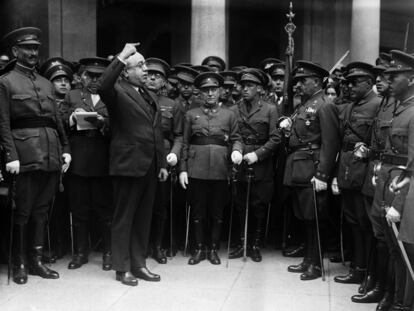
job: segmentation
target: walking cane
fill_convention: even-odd
[[[73,212],[69,211],[70,228],[71,244],[71,254],[73,258],[74,255],[74,239],[73,224],[73,220],[72,213]]]
[[[184,253],[184,257],[187,257],[187,251],[189,238],[189,234],[190,218],[191,207],[186,201],[186,231],[185,242]]]
[[[266,247],[266,244],[268,237],[269,226],[270,218],[271,203],[269,203],[268,206],[267,212],[267,216],[265,232],[264,244]]]
[[[171,260],[173,256],[173,187],[175,175],[176,172],[175,167],[170,167],[170,195],[169,199],[170,209],[170,249],[169,256]]]
[[[244,231],[244,235],[243,256],[243,261],[246,262],[247,260],[247,249],[248,229],[248,222],[249,210],[250,198],[251,186],[251,182],[254,177],[254,170],[250,165],[247,169],[247,188],[246,205],[245,218]]]
[[[320,234],[319,228],[318,209],[316,195],[315,182],[312,182],[313,195],[314,207],[315,212],[316,230],[317,238],[319,255],[321,264],[322,281],[325,281],[325,272],[323,259],[322,252]]]
[[[343,224],[344,214],[343,205],[341,205],[340,223],[340,247],[341,257],[342,265],[345,266],[345,259],[344,250],[343,233]]]
[[[14,212],[16,209],[15,199],[16,195],[16,183],[17,175],[15,174],[11,174],[11,188],[9,192],[9,196],[10,212],[10,226],[9,247],[8,268],[8,276],[7,283],[9,286],[11,276],[12,258],[13,238],[14,216]]]
[[[237,179],[237,168],[236,166],[232,166],[232,170],[230,183],[231,187],[231,197],[230,210],[229,229],[228,237],[227,254],[226,268],[228,268],[229,264],[230,249],[231,241],[231,236],[233,219],[234,201],[235,195],[235,191],[236,193],[235,187]]]

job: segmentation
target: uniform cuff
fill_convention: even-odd
[[[317,171],[315,175],[316,178],[322,181],[327,182],[329,181],[329,177],[331,177],[329,175],[322,172],[321,171]]]

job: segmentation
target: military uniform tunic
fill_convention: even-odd
[[[0,79],[0,139],[6,153],[6,162],[20,160],[20,173],[17,178],[16,201],[17,211],[15,219],[15,223],[26,224],[32,214],[35,223],[44,223],[46,219],[46,214],[56,190],[62,165],[62,153],[68,153],[70,149],[61,120],[58,116],[57,108],[54,100],[52,84],[33,70],[16,64],[14,69],[4,75]],[[37,234],[35,238],[39,238],[35,245],[43,245],[43,234]]]

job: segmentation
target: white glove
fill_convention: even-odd
[[[62,172],[65,173],[68,169],[70,165],[71,161],[71,155],[67,153],[63,153],[62,156],[64,163],[62,166]]]
[[[292,120],[290,118],[286,118],[284,119],[279,123],[279,127],[282,129],[289,131],[291,130],[292,122]]]
[[[185,189],[187,189],[188,181],[188,176],[187,172],[181,172],[179,175],[179,182],[181,186]]]
[[[354,152],[354,156],[358,158],[366,158],[368,156],[368,152],[369,150],[363,142],[359,142],[355,144]]]
[[[168,165],[173,166],[175,166],[177,164],[178,158],[177,160],[177,155],[174,153],[169,153],[166,157],[166,158]]]
[[[234,164],[238,165],[242,162],[243,158],[243,155],[238,151],[236,150],[231,153],[231,159]]]
[[[6,171],[12,174],[19,174],[20,166],[20,161],[18,160],[13,161],[8,163],[6,163]]]
[[[335,195],[339,195],[341,192],[338,186],[338,184],[337,177],[336,177],[334,178],[333,179],[331,185],[331,189],[333,194]]]
[[[410,177],[406,177],[401,181],[398,182],[398,181],[400,178],[400,176],[396,176],[392,181],[389,187],[389,190],[398,194],[401,189],[410,183]]]
[[[393,207],[390,207],[387,211],[386,218],[389,225],[393,222],[395,223],[400,221],[401,217],[400,213]]]
[[[315,177],[314,176],[311,180],[315,187],[315,191],[318,192],[325,190],[327,190],[327,183]]]
[[[158,176],[158,177],[161,182],[165,182],[166,181],[168,177],[168,173],[167,169],[163,168],[161,168],[159,173]]]
[[[248,153],[243,156],[243,160],[245,160],[249,166],[250,165],[251,165],[257,162],[258,161],[258,157],[256,153],[255,152],[251,152],[249,153]]]
[[[74,125],[77,123],[77,113],[84,112],[85,112],[85,110],[81,108],[76,108],[72,113],[69,118],[69,126],[73,126]]]

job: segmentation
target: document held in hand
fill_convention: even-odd
[[[77,130],[90,130],[97,129],[96,120],[97,122],[97,112],[77,112],[75,113],[77,124]]]

